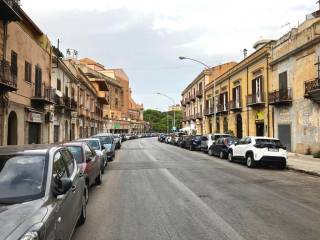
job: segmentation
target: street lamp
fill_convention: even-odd
[[[157,95],[161,95],[161,96],[165,97],[171,101],[172,101],[173,105],[174,106],[175,106],[175,102],[174,99],[165,94],[163,94],[159,92],[158,91]],[[173,119],[173,127],[174,131],[176,131],[176,127],[175,116],[175,110],[173,107],[173,116],[174,114]]]
[[[214,103],[212,104],[214,104],[213,115],[213,130],[215,133],[216,129],[216,100],[215,95],[216,83],[214,79],[213,82],[213,99]],[[196,62],[202,65],[208,70],[210,71],[212,76],[213,76],[213,72],[211,67],[210,67],[206,64],[198,60],[186,57],[180,56],[179,59],[182,60],[188,60]]]

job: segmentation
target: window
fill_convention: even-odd
[[[57,79],[57,90],[61,91],[61,80],[59,79]]]
[[[65,96],[68,97],[69,95],[68,87],[66,85],[65,87]]]
[[[74,160],[73,156],[69,151],[65,150],[61,150],[61,152],[64,158],[67,165],[68,170],[70,177],[74,171],[75,166],[74,164]]]
[[[11,74],[14,79],[17,79],[18,71],[18,56],[16,52],[12,51],[11,52]]]
[[[31,75],[32,67],[30,63],[26,61],[25,62],[25,81],[31,83],[32,79],[31,80]]]
[[[250,144],[251,142],[251,138],[247,137],[245,140],[245,143],[243,144]]]
[[[54,157],[53,172],[53,177],[58,180],[63,179],[61,178],[66,178],[68,176],[67,171],[65,159],[63,157],[60,152],[57,152]]]
[[[90,158],[94,158],[92,157],[94,156],[92,151],[91,150],[88,145],[85,144],[84,147],[85,154],[86,158],[86,160]]]
[[[71,93],[71,97],[74,98],[75,96],[75,90],[72,86]]]
[[[238,87],[233,88],[232,95],[233,95],[232,97],[235,105],[233,106],[239,108],[240,106],[240,86],[236,86]]]

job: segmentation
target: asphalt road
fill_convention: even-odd
[[[91,188],[90,197],[87,209],[87,222],[82,226],[76,229],[73,239],[80,240],[169,240],[214,240],[233,239],[280,240],[285,239],[296,240],[320,239],[320,178],[294,172],[269,169],[248,169],[243,165],[229,162],[208,156],[199,152],[193,152],[157,142],[156,139],[139,139],[126,142],[118,152],[115,161],[110,164],[108,169],[104,176],[102,186]]]

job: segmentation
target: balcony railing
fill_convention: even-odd
[[[71,98],[71,110],[75,111],[77,108],[77,101],[75,99]]]
[[[277,105],[288,104],[292,102],[292,98],[291,89],[279,89],[281,90],[276,90],[270,93],[269,92],[268,98],[270,106],[271,105]]]
[[[189,104],[190,102],[190,98],[188,97],[187,96],[185,100],[186,104]]]
[[[316,102],[320,102],[320,79],[316,78],[318,79],[307,81],[306,80],[304,84],[305,86],[305,97],[310,99]]]
[[[12,75],[11,72],[10,68],[10,64],[6,61],[1,60],[0,63],[0,91],[16,91],[17,89],[17,80],[16,76]]]
[[[64,100],[63,102],[63,97],[61,97],[57,94],[55,94],[54,101],[56,106],[59,107],[65,107]]]
[[[196,97],[201,98],[202,98],[203,94],[203,91],[202,90],[198,90],[197,92],[196,90]]]
[[[207,116],[212,115],[214,112],[214,107],[212,106],[213,107],[208,108],[210,107],[205,108],[204,111],[204,115]]]
[[[202,113],[198,113],[194,116],[196,116],[196,119],[202,119],[203,118],[203,114]]]
[[[196,99],[195,95],[190,95],[190,101],[195,101]]]
[[[184,106],[185,108],[186,104],[185,100],[181,100],[181,106]]]
[[[33,92],[32,101],[44,104],[54,104],[55,102],[55,100],[56,90],[51,87],[44,85],[46,84],[42,84],[39,86],[34,85],[33,90]]]
[[[227,113],[228,111],[228,104],[226,103],[224,104],[218,104],[217,107],[217,113]]]
[[[254,94],[250,95],[247,96],[247,105],[252,107],[256,106],[260,106],[265,105],[265,98],[263,93],[259,94],[261,95]]]
[[[235,111],[243,109],[242,108],[242,103],[240,99],[240,101],[238,100],[239,101],[233,100],[232,99],[229,103],[229,107],[231,111]]]
[[[71,98],[67,96],[65,96],[63,97],[64,105],[65,105],[67,109],[71,109]]]

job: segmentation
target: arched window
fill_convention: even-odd
[[[18,124],[17,123],[17,116],[15,112],[13,111],[11,112],[10,113],[8,119],[8,130],[7,141],[7,145],[17,145],[17,138],[18,140],[17,131],[18,133],[17,128]]]

